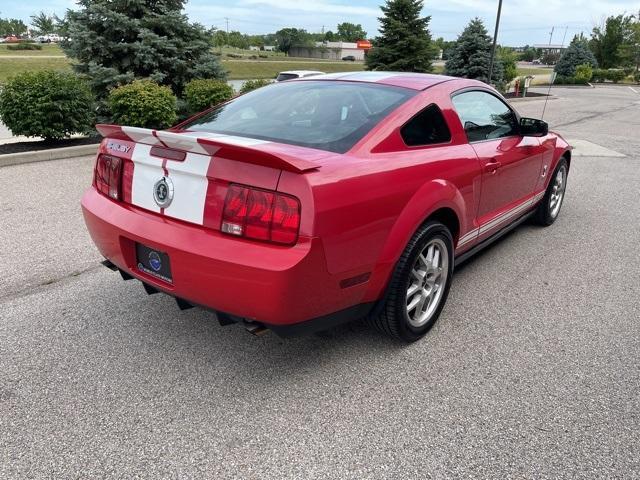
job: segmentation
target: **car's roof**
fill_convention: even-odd
[[[302,76],[305,75],[314,74],[321,75],[325,73],[320,71],[306,70],[290,70],[288,71],[283,71],[278,73],[281,74],[293,74]]]
[[[328,81],[332,80],[374,83],[403,87],[418,90],[423,90],[437,84],[452,80],[460,80],[459,78],[442,75],[407,72],[366,71],[365,71],[360,72],[344,72],[327,74],[313,77],[306,79],[299,79],[295,81]],[[474,81],[466,80],[473,83]]]

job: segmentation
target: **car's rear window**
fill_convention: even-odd
[[[415,94],[413,90],[376,84],[332,81],[302,81],[276,84],[257,89],[213,110],[183,127],[188,130],[219,133],[260,139],[342,153],[347,151],[389,113]]]

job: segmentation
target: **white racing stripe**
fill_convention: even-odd
[[[504,223],[518,216],[531,207],[545,195],[545,190],[536,194],[531,198],[503,213],[484,224],[479,228],[473,229],[460,238],[458,244],[458,248],[463,246],[476,239],[478,235],[482,235],[500,226]]]
[[[210,155],[202,155],[189,152],[183,162],[167,161],[167,169],[174,186],[174,197],[172,203],[163,211],[167,216],[202,225],[203,221],[206,196],[208,185],[207,173],[211,160]]]
[[[187,152],[184,162],[167,160],[166,165],[168,176],[174,185],[174,194],[172,202],[163,210],[166,216],[202,225],[208,184],[207,174],[211,160],[211,156]],[[157,181],[164,177],[163,162],[162,158],[150,155],[151,145],[136,144],[131,158],[134,163],[132,189],[132,204],[151,211],[159,213],[161,209],[154,201],[154,187]]]
[[[132,160],[134,164],[132,188],[132,204],[154,212],[160,212],[160,208],[155,202],[153,196],[153,186],[159,179],[163,177],[162,159],[150,156],[151,145],[135,144],[132,156]]]

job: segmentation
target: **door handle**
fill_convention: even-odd
[[[495,174],[497,170],[501,167],[501,162],[498,161],[494,159],[492,159],[492,160],[485,164],[485,171],[490,174]]]

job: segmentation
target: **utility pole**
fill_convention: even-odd
[[[228,36],[229,33],[229,19],[228,17],[224,17],[226,22],[226,32]]]
[[[501,14],[502,0],[499,0],[496,21],[491,54],[488,76],[488,83],[491,84],[491,81],[495,56],[496,46],[499,27],[500,18]]]

